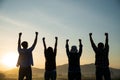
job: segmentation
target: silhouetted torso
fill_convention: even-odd
[[[33,49],[29,48],[30,49],[20,49],[18,50],[19,54],[18,64],[17,62],[17,64],[23,67],[25,67],[33,65],[33,61],[32,52]]]
[[[69,71],[80,71],[80,54],[78,53],[73,53],[69,52],[68,58],[69,62]]]
[[[101,66],[102,67],[110,65],[109,64],[108,54],[109,52],[109,46],[107,46],[103,49],[95,48],[93,46],[95,53],[95,57],[96,61],[95,59],[95,65]]]
[[[52,70],[56,69],[56,53],[54,53],[56,52],[52,53],[45,51],[45,56],[46,60],[45,65],[45,70],[51,71]]]

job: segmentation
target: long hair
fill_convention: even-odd
[[[48,47],[47,50],[48,53],[53,53],[53,48],[52,47]]]

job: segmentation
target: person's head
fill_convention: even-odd
[[[27,41],[23,41],[21,44],[24,49],[27,49],[28,47],[28,42]]]
[[[79,52],[78,51],[76,46],[73,46],[72,45],[71,50],[70,52],[75,53]]]
[[[48,47],[47,50],[47,52],[52,53],[53,53],[53,48],[52,47]]]
[[[99,44],[98,42],[98,47],[99,49],[103,49],[104,47],[104,45],[101,41]]]

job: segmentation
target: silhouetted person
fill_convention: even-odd
[[[68,68],[68,80],[81,80],[81,74],[80,63],[80,59],[82,52],[82,46],[81,39],[79,39],[79,51],[78,51],[76,46],[72,46],[70,52],[69,50],[69,46],[68,41],[69,41],[67,38],[66,43],[66,51],[68,58],[69,63]]]
[[[56,80],[56,74],[57,76],[56,69],[56,59],[57,49],[57,45],[58,37],[55,37],[55,41],[56,39],[55,44],[54,51],[52,47],[50,47],[46,48],[45,38],[43,38],[44,49],[45,63],[45,72],[44,76],[45,80]]]
[[[103,76],[105,80],[111,80],[111,77],[109,67],[109,57],[108,59],[109,52],[108,37],[108,33],[105,33],[106,38],[105,43],[105,47],[104,44],[102,42],[98,43],[98,46],[96,46],[92,38],[92,33],[89,34],[89,35],[92,47],[95,53],[95,58],[96,72],[96,80],[103,80]]]
[[[21,44],[21,37],[22,33],[19,33],[18,46],[19,58],[18,59],[17,66],[20,66],[19,71],[19,73],[18,80],[23,80],[25,76],[26,78],[26,80],[32,80],[32,71],[31,66],[33,66],[33,59],[32,52],[34,49],[36,45],[37,41],[38,32],[35,32],[36,36],[33,44],[29,49],[28,46],[28,42],[27,41],[23,41]],[[22,49],[21,47],[22,45]]]

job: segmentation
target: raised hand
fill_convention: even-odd
[[[82,46],[82,40],[80,38],[79,41],[80,46]]]
[[[92,33],[89,33],[89,36],[92,36]]]
[[[44,36],[42,40],[43,40],[44,42],[45,38]]]
[[[20,36],[23,34],[20,32],[19,35]]]
[[[105,33],[105,36],[108,36],[108,33]]]
[[[67,39],[66,42],[69,42],[69,39]]]
[[[56,40],[58,40],[58,37],[55,37]]]
[[[79,42],[81,42],[81,39],[79,39]]]
[[[38,32],[35,32],[36,35],[38,35]]]

